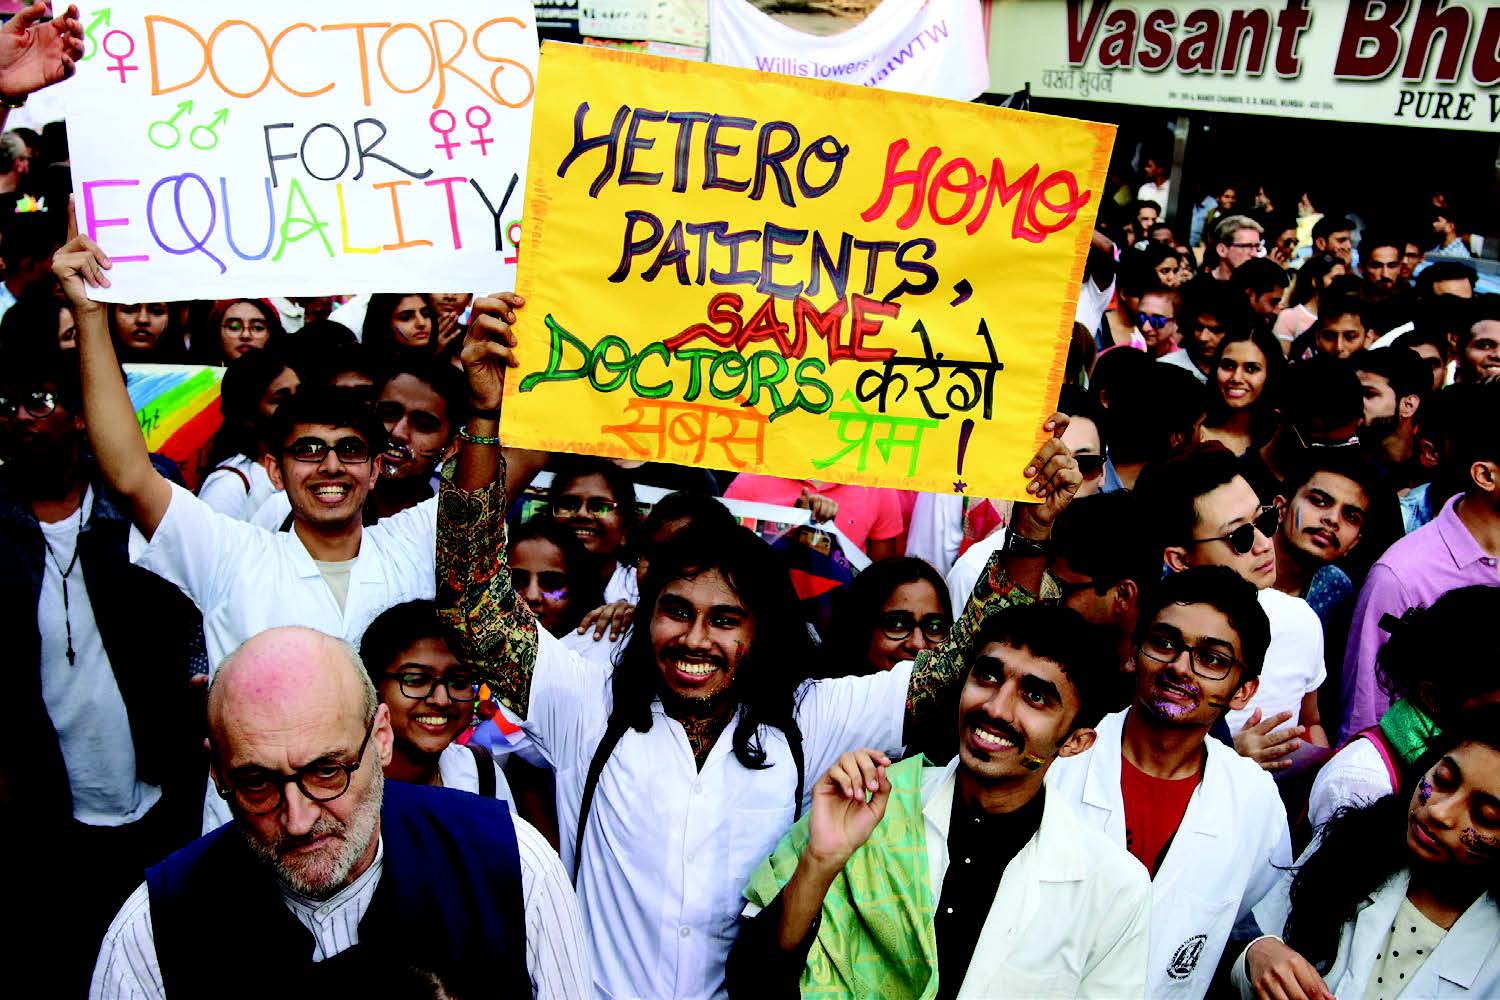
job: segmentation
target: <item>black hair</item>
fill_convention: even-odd
[[[695,491],[675,491],[664,496],[653,505],[638,527],[633,547],[644,554],[655,544],[655,539],[670,525],[679,521],[687,521],[690,525],[705,526],[726,530],[738,524],[734,516],[720,499],[709,494]]]
[[[4,232],[0,239],[0,259],[9,273],[16,273],[22,262],[28,259],[38,262],[44,262],[62,245],[64,234],[59,225],[46,211],[11,215],[0,228]],[[60,220],[63,213],[56,213]]]
[[[436,356],[407,352],[396,357],[380,382],[381,390],[396,376],[408,375],[425,384],[443,400],[450,438],[467,421],[469,401],[467,384],[464,375],[452,365]]]
[[[52,386],[59,405],[75,416],[81,415],[83,403],[77,349],[62,350],[54,333],[50,340],[40,337],[23,341],[6,341],[0,352],[0,392],[13,396],[23,392],[35,391],[45,384]]]
[[[1269,620],[1259,601],[1257,588],[1228,567],[1210,565],[1194,567],[1166,576],[1144,601],[1137,622],[1134,639],[1139,644],[1164,608],[1173,605],[1205,605],[1215,609],[1225,616],[1238,639],[1243,667],[1240,679],[1240,685],[1260,677],[1271,636]]]
[[[1056,663],[1074,686],[1080,704],[1069,731],[1094,728],[1115,703],[1119,679],[1119,666],[1113,643],[1106,630],[1090,623],[1074,610],[1059,605],[1043,604],[1026,604],[1001,608],[983,622],[975,634],[971,647],[975,657],[988,645],[1002,643]]]
[[[1312,357],[1289,366],[1281,395],[1284,421],[1302,432],[1312,427],[1333,428],[1359,421],[1363,415],[1363,389],[1351,361],[1319,353]]]
[[[629,545],[639,517],[633,479],[628,470],[604,458],[567,454],[556,455],[550,466],[554,474],[547,493],[549,506],[554,510],[565,488],[579,479],[596,474],[604,479],[617,504],[625,541],[625,549],[616,556],[623,563],[631,562]]]
[[[1489,630],[1500,617],[1500,589],[1481,584],[1450,590],[1427,607],[1408,609],[1399,619],[1389,623],[1390,638],[1377,655],[1377,677],[1383,690],[1395,698],[1407,697],[1416,701],[1440,728],[1452,723],[1468,700],[1500,692],[1500,675],[1475,667],[1475,652],[1485,647]]]
[[[267,445],[269,453],[280,458],[295,428],[300,425],[324,425],[351,430],[365,441],[371,453],[371,461],[387,447],[387,435],[384,427],[368,404],[353,390],[314,385],[302,387],[279,406],[270,424]]]
[[[1218,386],[1216,373],[1227,349],[1234,344],[1250,343],[1261,352],[1265,360],[1265,380],[1261,393],[1251,405],[1250,430],[1252,447],[1259,447],[1272,437],[1278,426],[1278,417],[1288,365],[1279,341],[1264,324],[1227,329],[1214,353],[1210,367],[1210,378],[1214,379],[1213,389],[1209,392],[1205,425],[1213,427],[1223,426],[1230,414],[1230,410]]]
[[[68,307],[55,296],[51,282],[38,282],[27,287],[0,319],[0,344],[8,348],[14,346],[26,349],[49,342],[58,345],[61,312]]]
[[[1384,378],[1390,385],[1398,401],[1406,396],[1416,396],[1423,400],[1432,393],[1432,378],[1431,371],[1422,359],[1414,352],[1400,347],[1390,346],[1375,350],[1359,351],[1351,360],[1357,372],[1364,372]]]
[[[300,350],[315,350],[319,348],[331,348],[357,344],[358,339],[353,331],[347,326],[334,320],[325,318],[306,323],[293,334],[294,341]]]
[[[1290,279],[1284,269],[1273,260],[1263,257],[1249,259],[1236,269],[1230,279],[1231,286],[1242,293],[1247,292],[1257,295],[1270,291],[1280,291],[1288,286]]]
[[[1179,263],[1181,258],[1175,249],[1160,242],[1152,240],[1140,252],[1144,255],[1143,259],[1147,267],[1151,269],[1154,275],[1156,267],[1162,262],[1169,259]],[[1157,289],[1146,289],[1151,292]]]
[[[1322,253],[1309,258],[1297,272],[1292,284],[1288,302],[1288,306],[1302,305],[1321,295],[1323,280],[1337,267],[1347,267],[1346,261],[1334,254]]]
[[[1107,411],[1112,402],[1116,390],[1122,390],[1142,376],[1144,372],[1154,369],[1155,361],[1146,352],[1125,346],[1110,348],[1100,353],[1091,370],[1089,392],[1100,412]]]
[[[383,382],[384,370],[382,363],[364,344],[356,343],[327,345],[317,340],[304,340],[302,330],[292,337],[293,349],[291,359],[307,384],[316,386],[329,387],[339,375],[354,372],[368,377],[374,386],[378,386]]]
[[[1373,564],[1387,548],[1405,533],[1398,497],[1388,475],[1357,447],[1303,448],[1292,461],[1283,484],[1285,497],[1289,502],[1318,472],[1341,476],[1355,483],[1365,493],[1367,504],[1364,520],[1360,527],[1358,547],[1340,561],[1339,565],[1357,586]]]
[[[1360,252],[1362,260],[1375,250],[1381,247],[1388,247],[1396,250],[1399,258],[1404,252],[1406,240],[1391,231],[1375,230],[1362,233],[1360,245]]]
[[[553,545],[562,554],[568,590],[567,611],[561,624],[563,635],[576,628],[583,616],[603,604],[603,584],[595,571],[593,559],[574,533],[544,513],[531,518],[517,527],[508,531],[508,547],[512,553],[519,544],[529,541],[540,541]]]
[[[262,399],[273,382],[291,367],[280,349],[269,348],[250,352],[228,363],[220,386],[220,411],[224,420],[209,447],[207,462],[211,467],[238,454],[255,460],[266,443],[262,441],[266,431],[259,410]]]
[[[1101,455],[1107,449],[1108,439],[1105,430],[1105,415],[1093,397],[1085,390],[1075,384],[1065,384],[1060,388],[1057,409],[1071,418],[1089,419],[1095,426],[1100,437]]]
[[[755,636],[735,675],[730,694],[741,708],[734,728],[733,749],[738,763],[749,769],[765,769],[767,754],[758,730],[763,726],[779,729],[790,739],[801,739],[795,716],[797,695],[815,653],[786,565],[764,540],[747,528],[718,529],[711,526],[693,526],[653,551],[629,635],[610,680],[612,696],[611,719],[644,733],[653,726],[653,704],[664,692],[650,627],[661,592],[673,582],[717,571],[749,612]]]
[[[1184,545],[1192,541],[1199,517],[1196,504],[1199,498],[1234,481],[1242,475],[1240,459],[1218,441],[1209,441],[1192,445],[1161,461],[1147,466],[1142,472],[1135,490],[1159,553],[1168,547]]]
[[[1178,314],[1178,328],[1185,340],[1192,335],[1201,316],[1211,316],[1227,331],[1247,325],[1249,309],[1243,294],[1236,294],[1231,283],[1226,283],[1206,276],[1195,279],[1181,288],[1182,304]],[[1236,277],[1256,260],[1251,260],[1235,272]]]
[[[1127,210],[1128,214],[1128,219],[1132,222],[1138,219],[1140,210],[1145,207],[1150,207],[1155,209],[1159,219],[1164,213],[1164,208],[1159,202],[1149,199],[1138,199],[1131,202]]]
[[[1096,591],[1103,591],[1125,580],[1133,581],[1142,594],[1152,589],[1162,576],[1162,548],[1153,545],[1149,533],[1139,530],[1143,515],[1138,498],[1130,491],[1121,490],[1110,493],[1098,493],[1074,501],[1059,514],[1052,531],[1051,550],[1052,557],[1065,559],[1072,570],[1093,580]]]
[[[1445,362],[1450,358],[1453,346],[1437,325],[1428,321],[1427,314],[1433,310],[1429,307],[1416,322],[1415,328],[1398,336],[1390,346],[1399,349],[1406,349],[1414,351],[1421,346],[1430,346],[1436,349]]]
[[[1110,458],[1117,463],[1144,463],[1162,459],[1183,442],[1192,438],[1193,429],[1206,413],[1207,391],[1194,375],[1177,366],[1150,362],[1129,380],[1111,383],[1104,427],[1110,442]]]
[[[1346,217],[1335,214],[1326,214],[1315,223],[1311,232],[1311,238],[1315,241],[1319,239],[1325,240],[1335,232],[1351,232],[1355,228],[1350,220]]]
[[[1358,294],[1331,287],[1328,294],[1319,299],[1318,326],[1324,326],[1341,316],[1354,315],[1359,319],[1362,326],[1368,329],[1371,325],[1367,303]]]
[[[1484,461],[1500,463],[1500,430],[1495,421],[1496,414],[1500,412],[1500,380],[1491,380],[1486,382],[1458,385],[1445,390],[1444,394],[1453,393],[1449,413],[1452,460],[1455,467],[1462,470],[1466,491],[1471,485],[1468,472],[1473,463]]]
[[[952,621],[953,611],[950,594],[942,577],[927,561],[914,557],[895,557],[874,562],[859,573],[849,585],[834,594],[831,620],[827,636],[820,651],[821,666],[816,672],[823,677],[869,674],[876,671],[867,661],[866,654],[883,605],[897,588],[910,583],[926,582],[935,590],[943,613]]]
[[[378,293],[371,295],[364,318],[361,340],[377,357],[388,361],[399,355],[411,353],[420,354],[436,354],[437,334],[437,310],[430,294],[415,292],[401,293]],[[401,344],[396,340],[392,325],[394,314],[401,301],[410,297],[419,297],[432,314],[432,331],[427,344],[421,347],[413,347]]]
[[[1148,256],[1145,250],[1128,247],[1121,251],[1116,278],[1117,290],[1120,294],[1132,297],[1138,297],[1153,287],[1159,280],[1148,262]]]
[[[1461,233],[1465,231],[1464,226],[1466,221],[1454,207],[1447,205],[1440,207],[1434,206],[1429,213],[1429,219],[1434,222],[1440,217],[1454,226],[1456,233]]]
[[[437,614],[436,603],[431,600],[414,600],[392,606],[379,614],[366,629],[360,641],[359,654],[367,672],[377,684],[402,651],[417,641],[430,638],[442,640],[446,645],[447,637]]]
[[[1437,260],[1428,264],[1415,278],[1415,289],[1418,299],[1429,299],[1434,293],[1436,283],[1457,280],[1466,281],[1472,290],[1477,284],[1477,272],[1474,267],[1460,260]]]
[[[1344,928],[1393,875],[1413,865],[1406,838],[1411,804],[1418,782],[1450,752],[1468,742],[1500,751],[1500,707],[1489,706],[1458,718],[1451,729],[1445,729],[1421,758],[1404,773],[1396,792],[1364,805],[1339,808],[1321,829],[1317,846],[1296,871],[1290,887],[1290,910],[1284,928],[1265,928],[1282,932],[1285,942],[1323,974],[1328,971],[1336,957]],[[1473,869],[1473,884],[1500,903],[1500,865],[1492,860],[1486,867]]]

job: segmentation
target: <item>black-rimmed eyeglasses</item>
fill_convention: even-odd
[[[371,736],[376,715],[372,715],[353,761],[348,763],[325,759],[316,761],[290,773],[253,769],[239,775],[223,785],[216,784],[216,790],[222,798],[233,801],[242,810],[251,815],[267,815],[282,806],[286,784],[294,783],[305,797],[316,802],[324,803],[338,799],[348,790],[354,772],[358,770]]]
[[[1173,663],[1185,652],[1189,654],[1189,664],[1193,673],[1206,679],[1216,681],[1225,679],[1235,667],[1241,665],[1241,661],[1217,644],[1203,643],[1192,645],[1185,643],[1180,635],[1170,632],[1153,630],[1144,637],[1139,646],[1140,651],[1153,660],[1164,663]]]
[[[940,643],[946,639],[952,624],[948,616],[937,613],[926,615],[919,619],[910,611],[892,611],[883,613],[879,617],[877,626],[884,636],[893,641],[902,641],[908,638],[915,630],[920,629],[926,639],[932,643]]]
[[[17,396],[0,396],[0,418],[13,418],[23,409],[34,418],[40,419],[49,415],[56,409],[56,398],[53,393],[46,391],[35,391]]]

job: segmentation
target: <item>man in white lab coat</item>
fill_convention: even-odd
[[[1094,741],[1094,727],[1113,694],[1117,672],[1109,638],[1067,608],[1032,605],[1002,610],[981,628],[958,705],[959,754],[950,765],[933,767],[921,756],[894,765],[874,749],[848,752],[814,787],[811,815],[796,825],[749,882],[744,926],[727,965],[730,997],[824,996],[1036,997],[1051,996],[1135,997],[1145,995],[1150,887],[1141,864],[1090,825],[1061,796],[1044,791],[1044,778],[1052,762],[1079,754]]]
[[[1272,888],[1292,856],[1285,812],[1270,774],[1208,733],[1226,711],[1243,705],[1253,696],[1269,639],[1269,625],[1252,585],[1224,566],[1187,569],[1164,580],[1143,607],[1136,634],[1134,704],[1101,720],[1092,749],[1058,761],[1047,776],[1048,792],[1080,808],[1087,820],[1140,860],[1153,877],[1148,984],[1142,995],[1157,998],[1204,997],[1232,931],[1244,920],[1243,935],[1254,936],[1247,919],[1251,910]]]

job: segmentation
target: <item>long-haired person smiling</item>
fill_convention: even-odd
[[[1500,991],[1500,748],[1500,709],[1492,706],[1467,716],[1444,735],[1413,776],[1395,793],[1360,807],[1340,810],[1255,913],[1260,927],[1280,933],[1253,941],[1235,965],[1235,978],[1244,997],[1320,1000],[1333,997],[1493,997]]]

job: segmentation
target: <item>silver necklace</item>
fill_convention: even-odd
[[[84,517],[84,497],[80,501],[78,523],[78,534],[75,538],[74,550],[66,568],[63,568],[44,533],[43,538],[48,555],[61,578],[66,630],[66,657],[70,666],[76,665],[76,655],[72,639],[68,581],[78,561]]]

